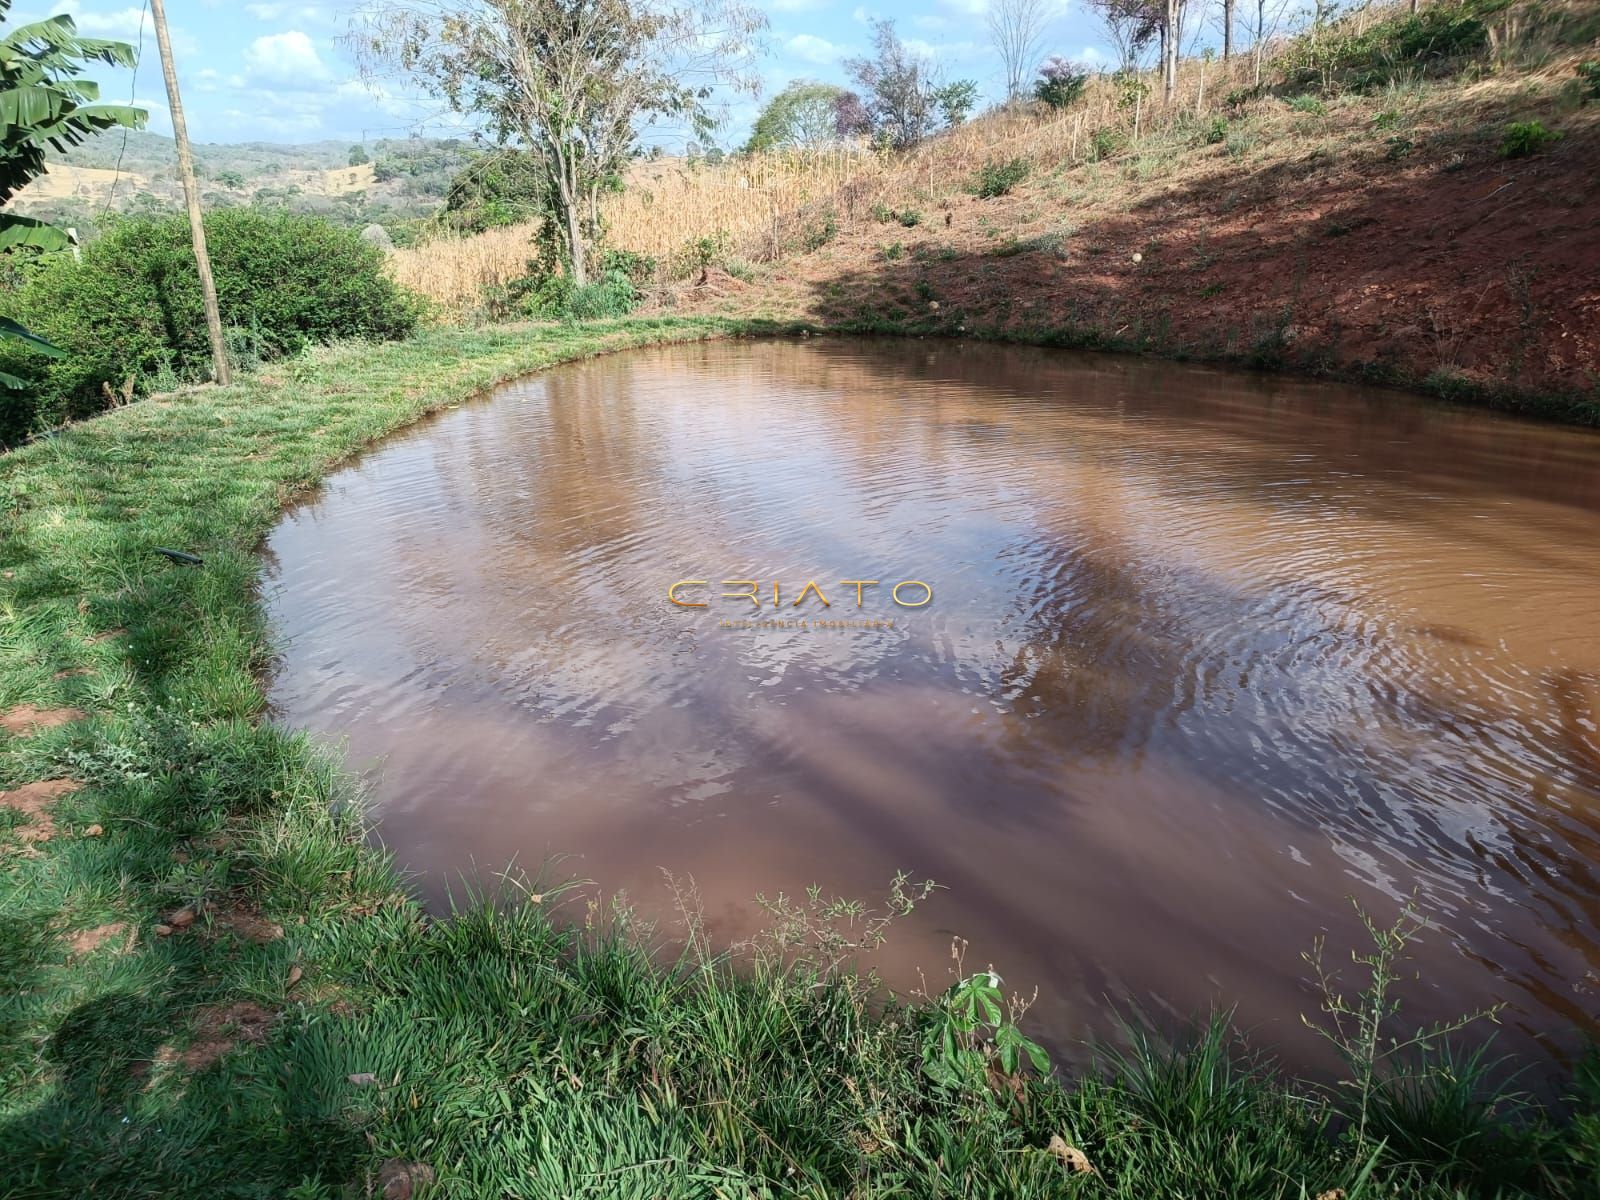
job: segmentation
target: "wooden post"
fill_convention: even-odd
[[[215,285],[207,249],[198,188],[194,172],[193,157],[184,118],[176,73],[171,51],[163,0],[150,0],[152,15],[168,98],[193,244],[201,286],[213,362],[214,381],[225,386],[232,381],[222,329]]]

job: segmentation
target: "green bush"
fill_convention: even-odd
[[[1095,129],[1089,139],[1089,156],[1092,161],[1101,161],[1115,154],[1124,145],[1124,137],[1119,131],[1109,126],[1102,126]]]
[[[1588,100],[1600,100],[1600,60],[1588,60],[1578,64],[1575,71],[1582,85],[1584,98]]]
[[[1207,144],[1221,144],[1227,139],[1229,131],[1229,120],[1224,116],[1216,115],[1205,129],[1204,139]]]
[[[1461,4],[1441,4],[1378,23],[1361,32],[1304,37],[1295,42],[1283,60],[1287,79],[1294,85],[1317,85],[1329,90],[1342,86],[1357,91],[1371,91],[1409,74],[1449,75],[1473,59],[1481,57],[1488,47],[1488,30],[1481,17],[1490,7],[1484,0],[1471,0]]]
[[[1005,162],[992,162],[984,164],[979,170],[976,190],[979,198],[994,198],[1008,194],[1028,175],[1028,163],[1019,157]]]
[[[31,385],[26,395],[0,402],[0,441],[11,442],[37,424],[91,415],[107,406],[106,387],[122,392],[131,379],[133,394],[208,377],[211,359],[200,290],[186,218],[173,216],[116,219],[76,259],[64,253],[39,260],[20,289],[0,297],[0,310],[68,351],[55,362],[32,354],[8,360]],[[208,213],[205,223],[223,323],[243,365],[296,353],[307,345],[343,338],[391,339],[407,335],[416,327],[418,305],[383,273],[383,252],[361,241],[357,232],[311,216],[240,208]]]
[[[1288,102],[1291,111],[1318,116],[1326,115],[1326,108],[1322,101],[1312,94],[1303,94],[1294,97]]]
[[[1561,133],[1547,129],[1540,121],[1528,121],[1508,124],[1499,153],[1502,158],[1523,157],[1533,155],[1562,137]]]
[[[1088,68],[1054,56],[1041,66],[1034,88],[1034,96],[1054,110],[1065,109],[1077,101],[1083,94],[1090,74]]]
[[[602,273],[620,272],[632,283],[636,285],[647,283],[655,276],[658,266],[658,260],[653,256],[637,252],[617,249],[607,249],[602,252],[600,261]]]
[[[807,252],[813,252],[832,241],[837,235],[837,218],[832,212],[827,212],[816,222],[805,229],[802,239],[802,244]]]
[[[570,276],[555,274],[527,278],[510,285],[510,304],[520,315],[547,320],[584,320],[623,316],[632,311],[639,303],[639,294],[628,274],[614,268],[602,272],[598,278],[581,287],[575,286]]]

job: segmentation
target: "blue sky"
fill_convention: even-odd
[[[461,126],[431,102],[394,80],[375,91],[363,82],[337,41],[360,3],[344,0],[325,3],[219,0],[169,0],[166,5],[191,136],[198,141],[272,141],[357,140],[461,132]],[[936,57],[951,78],[975,78],[988,99],[1003,91],[994,54],[988,49],[984,13],[988,0],[882,0],[864,5],[855,0],[762,0],[757,6],[770,17],[760,69],[766,97],[796,77],[843,82],[842,59],[867,49],[870,18],[892,17],[903,38]],[[133,100],[150,111],[153,131],[171,133],[154,38],[141,0],[17,0],[12,18],[19,21],[57,12],[71,13],[84,33],[138,43],[143,19],[144,56],[137,73],[99,71],[106,99]],[[1093,19],[1073,0],[1060,0],[1046,37],[1046,52],[1103,60],[1107,54]],[[731,147],[741,141],[760,102],[740,99],[727,105],[727,123],[718,140]]]

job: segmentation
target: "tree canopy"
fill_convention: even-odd
[[[460,113],[481,122],[499,144],[533,154],[546,177],[547,244],[579,285],[587,282],[592,249],[600,237],[599,199],[605,188],[618,186],[642,126],[661,120],[677,121],[704,136],[714,123],[707,105],[717,84],[753,91],[753,38],[765,24],[765,16],[736,0],[379,0],[360,13],[348,41],[367,71],[398,71],[418,81]]]
[[[745,148],[747,152],[786,148],[814,149],[836,141],[840,138],[837,115],[838,103],[845,90],[835,85],[804,80],[794,80],[772,98],[758,115]]]

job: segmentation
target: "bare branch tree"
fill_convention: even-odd
[[[1125,73],[1138,70],[1142,60],[1151,43],[1158,37],[1161,27],[1160,15],[1155,6],[1155,0],[1088,0],[1089,7],[1096,13],[1118,55],[1118,70]]]
[[[993,0],[986,14],[991,43],[1001,60],[1005,74],[1007,100],[1014,100],[1023,94],[1025,83],[1040,60],[1044,31],[1050,15],[1051,0]]]
[[[640,127],[664,118],[686,122],[703,137],[713,124],[705,104],[718,83],[754,91],[754,41],[766,18],[739,0],[377,0],[358,13],[346,40],[366,73],[400,73],[415,79],[459,113],[478,119],[500,145],[518,146],[538,156],[548,184],[547,225],[555,249],[576,285],[588,282],[590,252],[600,235],[599,199],[604,188],[617,184],[635,147]]]

